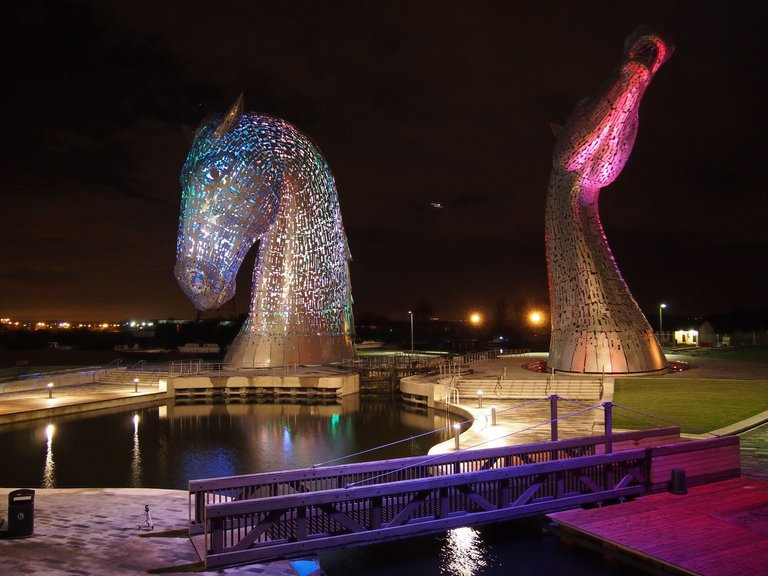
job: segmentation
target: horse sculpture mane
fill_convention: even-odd
[[[182,198],[175,273],[176,280],[198,310],[216,309],[234,295],[236,274],[249,248],[259,240],[258,256],[254,270],[249,315],[225,357],[225,364],[238,368],[271,366],[295,363],[310,364],[337,361],[354,356],[352,306],[348,264],[350,258],[333,175],[319,150],[304,134],[283,119],[243,112],[242,96],[225,115],[203,123],[197,132],[181,173]]]
[[[618,269],[605,238],[598,211],[598,196],[601,188],[611,183],[621,172],[631,152],[637,131],[639,105],[645,91],[656,72],[671,54],[672,48],[657,35],[634,35],[628,39],[622,63],[599,94],[579,103],[556,140],[545,218],[547,266],[551,306],[552,331],[548,367],[559,371],[597,373],[629,373],[652,372],[666,369],[667,362],[650,326],[633,298]]]

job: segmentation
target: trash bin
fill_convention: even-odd
[[[8,496],[8,529],[6,535],[9,538],[32,536],[34,527],[34,499],[35,491],[31,489],[18,489],[20,490],[11,491]]]
[[[687,486],[686,473],[685,469],[672,469],[671,474],[671,478],[669,488],[670,493],[678,495],[684,495],[688,493]]]

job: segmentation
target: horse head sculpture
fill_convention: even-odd
[[[254,272],[249,315],[224,359],[232,367],[258,367],[296,363],[309,364],[336,361],[354,356],[351,299],[348,264],[350,258],[333,175],[317,147],[294,126],[278,118],[244,112],[241,96],[225,115],[203,123],[198,130],[181,173],[182,198],[175,273],[176,280],[198,310],[217,309],[234,295],[236,274],[252,244],[259,241],[258,256]]]
[[[653,332],[622,278],[605,238],[598,211],[599,190],[615,180],[627,162],[637,134],[639,107],[644,93],[659,68],[671,54],[673,48],[659,36],[652,34],[636,34],[627,39],[622,63],[597,95],[580,102],[557,135],[545,217],[547,265],[550,295],[552,331],[548,367],[567,372],[611,373],[641,373],[666,369],[667,363]]]

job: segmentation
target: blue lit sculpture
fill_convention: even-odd
[[[205,123],[199,128],[181,173],[182,199],[174,276],[198,310],[216,309],[234,295],[236,274],[249,248],[259,240],[258,257],[254,272],[249,316],[225,356],[225,363],[236,368],[331,362],[354,357],[352,303],[348,265],[350,257],[333,176],[319,149],[290,123],[268,116],[243,112],[242,96],[224,116]]]

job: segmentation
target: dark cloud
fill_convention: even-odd
[[[479,2],[201,2],[118,2],[114,0],[18,0],[7,3],[4,35],[0,38],[5,80],[0,99],[7,150],[0,158],[4,222],[0,230],[0,314],[69,318],[193,316],[194,312],[172,279],[179,197],[178,175],[189,144],[183,134],[211,113],[222,111],[243,91],[248,109],[285,117],[318,142],[336,177],[353,258],[352,277],[357,314],[372,310],[402,317],[416,302],[426,301],[443,317],[456,317],[475,306],[493,307],[499,299],[547,302],[543,238],[543,213],[553,139],[548,124],[564,121],[578,99],[596,90],[619,60],[624,38],[640,24],[673,37],[677,50],[655,79],[641,107],[640,131],[633,155],[619,179],[601,193],[601,216],[619,266],[642,307],[653,311],[661,300],[672,302],[681,314],[697,314],[765,303],[760,278],[765,277],[768,234],[762,221],[768,209],[762,176],[765,116],[762,79],[766,51],[761,32],[767,9],[759,2]],[[238,277],[237,310],[247,308],[248,262]]]

